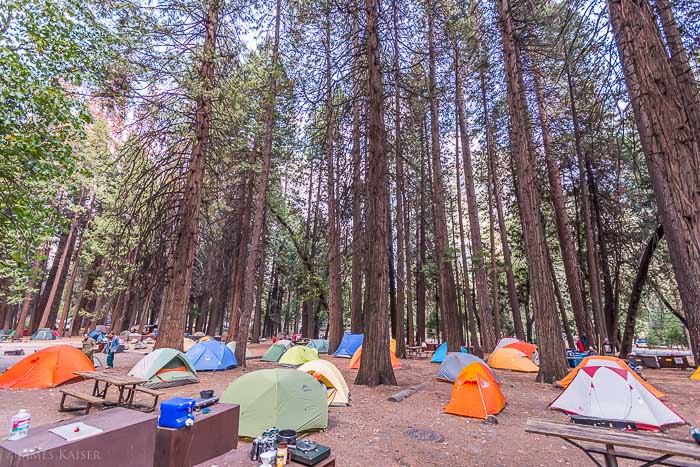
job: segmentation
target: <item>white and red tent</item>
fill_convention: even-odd
[[[575,377],[564,392],[555,401],[550,404],[550,408],[562,411],[566,413],[611,420],[635,423],[639,429],[658,430],[666,426],[687,423],[681,417],[668,407],[655,396],[628,371],[623,369],[605,366],[587,366],[579,369]]]

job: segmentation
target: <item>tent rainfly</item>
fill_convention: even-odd
[[[328,404],[332,406],[346,406],[350,405],[350,392],[347,384],[342,374],[337,367],[327,360],[318,359],[305,363],[296,369],[310,374],[321,381],[327,387],[328,393]]]
[[[175,349],[167,348],[160,348],[145,356],[129,371],[128,375],[150,380],[142,386],[150,388],[162,388],[178,386],[188,384],[197,383],[198,380],[196,371],[186,356],[182,353]]]

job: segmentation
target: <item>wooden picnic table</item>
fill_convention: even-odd
[[[692,442],[673,439],[658,435],[623,431],[605,428],[556,422],[540,419],[528,418],[525,431],[529,433],[558,437],[583,451],[596,466],[603,466],[593,455],[598,454],[603,456],[604,462],[607,467],[618,467],[618,458],[630,459],[644,462],[639,466],[664,465],[679,466],[700,465],[696,461],[700,461],[700,446]],[[690,461],[671,459],[675,457],[680,457],[693,459]],[[638,451],[649,451],[652,455],[646,455]],[[584,444],[579,442],[591,443],[594,445]],[[617,450],[618,446],[624,450]]]
[[[119,395],[116,405],[133,405],[133,399],[136,391],[136,387],[142,385],[150,380],[126,375],[118,375],[94,371],[81,371],[73,373],[88,380],[94,380],[94,385],[92,395],[106,400],[106,395],[110,386],[114,386],[117,388]],[[100,384],[104,384],[103,388]]]
[[[421,346],[407,346],[406,349],[407,354],[407,358],[418,358],[422,357],[423,351],[424,353],[425,348]]]

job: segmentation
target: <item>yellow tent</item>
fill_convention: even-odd
[[[693,380],[700,381],[700,367],[699,365],[695,372],[691,375],[690,379]]]
[[[350,405],[350,392],[347,384],[342,374],[337,367],[327,360],[318,359],[305,363],[297,368],[297,370],[306,372],[318,378],[329,390],[329,397],[328,401],[329,405],[340,406],[345,406]]]
[[[400,361],[396,358],[395,354],[396,350],[396,343],[395,339],[390,339],[390,356],[393,369],[398,369],[402,368]],[[362,349],[361,345],[356,351],[352,357],[350,362],[348,368],[353,369],[360,369],[360,364]]]
[[[493,351],[490,355],[487,361],[488,365],[492,368],[503,369],[524,372],[539,372],[539,367],[532,362],[523,352],[513,348],[501,348]]]
[[[317,350],[306,346],[294,346],[285,352],[279,360],[278,362],[280,365],[297,366],[307,362],[319,359]]]
[[[183,343],[183,351],[186,352],[193,346],[195,345],[195,341],[189,338],[185,337]]]
[[[598,355],[592,355],[585,358],[563,378],[555,383],[555,385],[564,388],[568,387],[575,377],[580,369],[589,366],[602,366],[621,369],[632,375],[655,396],[658,398],[663,398],[664,394],[642,378],[623,361],[617,357]],[[700,375],[698,377],[700,380]]]

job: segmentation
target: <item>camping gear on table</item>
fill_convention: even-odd
[[[441,364],[436,376],[436,379],[440,381],[453,382],[457,379],[461,371],[470,364],[475,362],[483,364],[493,374],[492,370],[488,366],[485,361],[475,355],[459,352],[455,352],[447,355],[445,359]]]
[[[656,397],[663,398],[665,395],[635,373],[625,362],[618,358],[610,356],[603,356],[595,355],[584,358],[578,366],[572,370],[563,378],[555,383],[555,386],[566,388],[574,379],[579,371],[583,368],[590,366],[604,366],[612,368],[617,368],[623,370],[632,374],[637,380],[641,384]]]
[[[243,437],[256,438],[269,426],[280,426],[300,432],[326,429],[328,425],[328,408],[325,389],[317,380],[305,372],[289,369],[276,368],[253,371],[243,375],[232,382],[221,396],[221,402],[240,405],[239,435]]]
[[[307,343],[307,347],[313,348],[317,350],[319,354],[322,353],[328,353],[329,347],[329,343],[328,339],[312,339]]]
[[[305,372],[313,376],[326,386],[328,390],[328,404],[332,406],[346,406],[350,405],[350,393],[349,388],[340,370],[328,360],[317,359],[304,364],[298,367],[297,370]]]
[[[364,334],[357,334],[345,333],[340,344],[339,345],[334,354],[335,357],[346,358],[351,358],[360,346],[363,344]]]
[[[390,339],[390,345],[389,349],[390,357],[393,369],[401,369],[402,365],[396,356],[396,343],[395,339]],[[348,366],[348,368],[353,369],[359,369],[361,364],[362,345],[354,353]]]
[[[297,367],[305,363],[319,359],[317,350],[306,346],[294,346],[285,352],[277,362],[281,365],[285,365]]]
[[[434,353],[430,363],[442,363],[447,355],[447,343],[443,342],[437,349]],[[468,350],[464,346],[460,346],[460,353],[468,353]]]
[[[183,398],[179,397],[162,401],[160,407],[160,415],[158,421],[158,425],[162,427],[173,428],[181,428],[187,426],[191,426],[194,422],[194,408],[196,401],[190,398]]]
[[[276,439],[277,443],[284,442],[290,445],[295,445],[297,440],[297,434],[295,430],[283,429],[285,430],[280,430],[277,434]]]
[[[565,391],[550,404],[550,408],[563,411],[568,414],[579,415],[611,421],[634,423],[640,429],[657,431],[666,426],[687,423],[682,418],[662,402],[643,384],[639,381],[638,376],[628,369],[617,368],[608,366],[585,366],[579,370]]]
[[[155,389],[178,386],[187,384],[198,383],[197,373],[190,361],[184,354],[174,349],[167,348],[155,349],[152,353],[145,356],[129,371],[128,375],[151,380],[142,386]]]
[[[501,348],[493,351],[489,356],[487,363],[492,368],[523,372],[539,372],[539,367],[534,363],[521,351],[514,348]]]
[[[295,447],[289,448],[291,455],[291,459],[292,461],[306,465],[314,465],[329,457],[331,453],[331,448],[327,446],[321,445],[311,440],[299,440]]]
[[[237,363],[235,356],[231,350],[222,343],[213,341],[198,342],[184,354],[188,358],[195,370],[200,371],[221,371],[236,367]]]
[[[484,364],[477,362],[472,362],[462,370],[454,384],[450,402],[444,409],[445,413],[468,417],[485,419],[490,415],[498,414],[505,406],[506,400],[500,389],[499,385],[491,371]]]
[[[88,357],[80,350],[67,344],[48,347],[27,356],[15,364],[0,376],[0,389],[27,389],[52,388],[71,380],[80,378],[73,373],[79,371],[94,371],[95,367]]]

